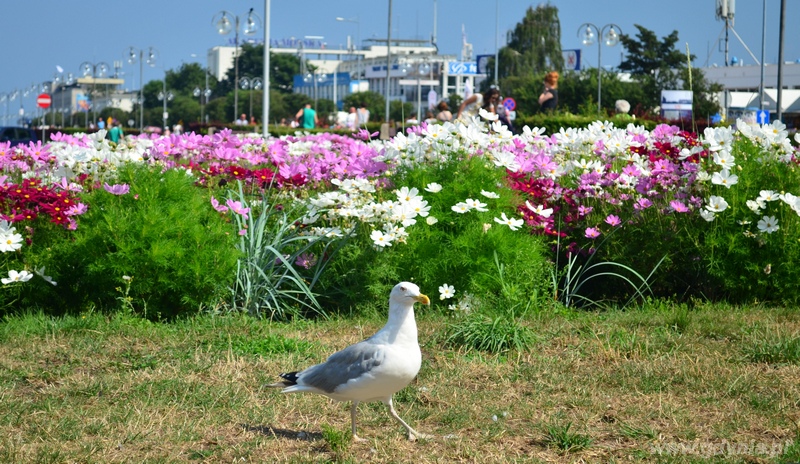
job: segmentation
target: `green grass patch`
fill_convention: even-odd
[[[743,462],[743,455],[705,456],[692,444],[738,443],[769,451],[755,455],[770,462],[791,462],[797,458],[797,407],[800,402],[800,370],[793,358],[794,334],[800,333],[800,312],[757,307],[737,308],[698,305],[687,308],[690,321],[676,331],[669,307],[603,311],[541,310],[514,319],[472,315],[456,317],[431,310],[418,319],[424,364],[416,380],[395,395],[397,413],[415,429],[438,438],[411,444],[380,402],[359,405],[358,432],[368,443],[351,443],[349,405],[310,394],[285,395],[264,385],[275,381],[277,374],[322,360],[336,350],[369,336],[385,322],[385,316],[277,323],[240,315],[199,315],[167,323],[152,322],[124,314],[105,315],[89,313],[53,318],[32,314],[6,317],[0,330],[0,462],[314,462],[560,462],[576,460],[591,462]],[[452,326],[471,327],[473,348],[447,341]],[[527,344],[512,340],[521,327]],[[712,337],[712,320],[720,327]]]

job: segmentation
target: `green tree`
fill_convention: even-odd
[[[300,60],[296,55],[280,53],[270,53],[270,87],[284,93],[291,93],[293,89],[293,79],[295,75],[300,73]],[[240,49],[238,63],[240,80],[244,76],[263,78],[263,55],[264,49],[263,45],[243,44]],[[220,96],[233,91],[235,76],[235,66],[227,71],[225,78],[220,84],[218,91],[215,95]]]
[[[200,64],[196,63],[185,63],[177,70],[168,70],[165,75],[168,90],[171,90],[175,95],[179,94],[191,97],[195,88],[204,89],[206,84],[206,72]],[[209,88],[213,91],[217,84],[216,78],[209,74],[208,80]]]
[[[385,107],[385,99],[382,94],[372,91],[366,91],[364,92],[358,92],[347,95],[343,100],[343,107],[347,109],[352,106],[358,108],[360,107],[361,103],[365,104],[370,113],[370,118],[371,122],[384,121]]]
[[[633,79],[637,81],[643,88],[646,106],[653,108],[659,105],[661,91],[669,89],[682,89],[681,76],[682,71],[688,66],[686,55],[674,46],[678,41],[678,32],[674,31],[669,35],[659,40],[654,32],[640,25],[634,24],[638,31],[635,39],[626,34],[621,34],[620,39],[622,45],[626,50],[625,58],[618,67],[620,71],[631,73]],[[692,61],[695,56],[691,56]]]
[[[514,76],[528,76],[542,74],[551,70],[561,70],[563,66],[563,60],[560,35],[560,22],[558,16],[558,8],[549,4],[540,4],[535,8],[529,7],[522,21],[518,23],[512,32],[508,44],[499,51],[498,81],[505,94],[505,79]],[[491,58],[488,71],[492,78],[484,81],[488,85],[494,81],[494,64]]]
[[[706,118],[720,110],[714,95],[722,90],[722,85],[714,83],[709,83],[700,69],[691,69],[691,84],[689,77],[689,63],[695,59],[694,55],[687,56],[685,52],[676,47],[679,40],[677,30],[659,40],[655,33],[642,26],[637,24],[638,32],[635,39],[623,33],[619,39],[626,50],[626,58],[619,66],[619,70],[630,72],[633,78],[640,86],[640,90],[643,94],[642,105],[652,109],[660,105],[660,95],[662,90],[693,90],[693,112],[696,118]]]

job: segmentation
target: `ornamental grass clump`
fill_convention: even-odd
[[[326,312],[318,301],[314,289],[327,265],[347,238],[340,232],[330,229],[324,231],[307,229],[300,219],[306,210],[288,195],[281,195],[269,189],[262,193],[258,200],[245,194],[239,182],[237,191],[222,207],[212,196],[212,201],[219,212],[232,214],[239,238],[236,246],[241,256],[237,263],[234,282],[231,288],[233,309],[247,312],[252,315],[272,319],[285,320],[300,316],[316,315],[326,317]]]

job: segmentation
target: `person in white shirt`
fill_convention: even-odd
[[[355,107],[350,107],[349,112],[346,118],[346,127],[350,130],[354,131],[357,129],[359,121],[358,120],[358,116],[357,111]]]
[[[362,102],[358,111],[358,124],[361,128],[369,122],[370,113],[368,109],[366,108],[366,104]]]

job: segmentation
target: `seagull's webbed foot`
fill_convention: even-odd
[[[361,443],[368,441],[367,439],[362,438],[357,435],[356,430],[356,421],[357,409],[358,401],[353,401],[351,408],[351,419],[352,437],[354,442]]]
[[[408,440],[412,441],[423,440],[431,440],[437,437],[434,436],[436,435],[432,435],[418,432],[412,429],[410,429],[408,435]]]
[[[387,406],[392,417],[402,424],[408,432],[408,439],[411,441],[415,441],[418,439],[431,439],[436,438],[432,435],[424,434],[416,431],[400,418],[393,406],[391,396],[388,399],[384,401]]]

